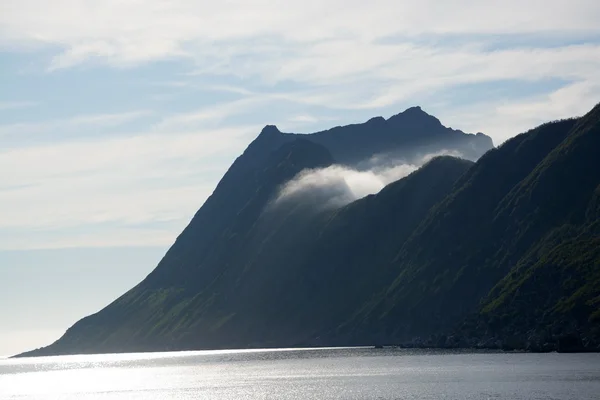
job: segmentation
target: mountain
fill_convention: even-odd
[[[354,336],[378,328],[387,332],[387,339],[398,342],[416,340],[417,344],[459,347],[469,346],[542,349],[555,349],[563,337],[573,337],[584,349],[599,349],[600,268],[598,202],[600,186],[600,105],[582,118],[549,123],[514,138],[485,154],[457,183],[452,193],[437,205],[403,245],[392,263],[400,272],[388,289],[351,321]]]
[[[557,335],[573,339],[578,348],[590,348],[599,344],[600,331],[600,117],[600,104],[584,117],[576,121],[566,121],[572,127],[567,137],[546,156],[519,185],[515,186],[497,207],[496,223],[512,236],[512,264],[508,273],[493,289],[486,298],[480,311],[490,331],[505,336],[511,335],[512,345],[520,347],[524,344],[535,349],[541,348]]]
[[[419,107],[413,107],[386,120],[381,117],[375,117],[365,123],[338,127],[309,135],[309,140],[328,148],[337,163],[352,165],[358,164],[374,155],[385,155],[391,158],[410,158],[417,154],[424,154],[433,153],[446,149],[458,150],[464,158],[475,160],[488,150],[493,147],[492,139],[482,133],[469,134],[443,126],[438,119],[426,113]]]
[[[149,277],[101,311],[76,323],[56,343],[23,355],[37,355],[186,349],[391,344],[419,346],[594,350],[600,346],[600,256],[599,252],[600,180],[600,105],[582,118],[547,123],[494,148],[485,134],[470,135],[446,127],[416,106],[386,120],[382,118],[308,135],[286,134],[268,125],[237,159]],[[385,163],[414,163],[439,152],[458,153],[477,162],[446,156],[434,157],[415,171],[372,195],[332,206],[330,196],[352,192],[346,183],[327,184],[322,191],[314,181],[294,197],[281,196],[288,187],[311,171],[333,171],[340,164],[366,171],[375,159]]]

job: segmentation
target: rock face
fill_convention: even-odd
[[[559,345],[561,349],[596,349],[600,342],[600,105],[582,118],[548,123],[516,137],[494,150],[490,139],[483,134],[469,135],[446,127],[416,106],[387,120],[377,117],[367,122],[308,135],[285,134],[268,125],[235,162],[150,276],[104,309],[76,323],[56,343],[25,355],[222,348],[403,344],[409,346],[512,348],[547,351]],[[458,152],[477,163],[449,156],[435,157],[413,173],[386,186],[382,191],[338,207],[325,207],[323,198],[312,192],[285,202],[274,202],[283,186],[302,171],[342,164],[366,169],[364,161],[373,158],[415,160],[440,151]]]

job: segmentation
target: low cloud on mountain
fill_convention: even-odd
[[[377,193],[387,185],[408,175],[429,161],[436,156],[447,155],[458,157],[462,156],[458,151],[443,151],[414,157],[411,161],[401,160],[391,160],[384,155],[375,156],[361,164],[360,168],[355,168],[339,165],[334,165],[324,168],[304,170],[282,187],[273,205],[280,205],[286,203],[299,201],[312,203],[326,208],[333,207],[340,207],[371,194]]]

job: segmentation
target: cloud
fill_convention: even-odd
[[[126,66],[153,61],[177,58],[193,62],[201,74],[227,74],[248,78],[257,77],[267,82],[292,81],[349,84],[349,78],[395,80],[395,89],[411,83],[415,70],[422,77],[434,77],[451,82],[458,75],[471,80],[500,76],[536,79],[562,71],[562,75],[574,74],[579,79],[583,69],[597,69],[599,47],[591,46],[571,49],[566,46],[544,50],[543,41],[536,37],[521,51],[489,51],[485,44],[498,36],[535,33],[540,37],[570,36],[586,38],[600,33],[596,18],[600,13],[600,5],[592,0],[540,2],[536,0],[525,3],[514,0],[503,2],[461,0],[450,5],[442,1],[411,2],[386,0],[369,3],[336,0],[295,3],[280,1],[229,2],[225,3],[185,0],[171,1],[149,0],[142,5],[138,2],[106,1],[100,3],[90,0],[58,0],[52,4],[39,0],[6,0],[0,18],[3,40],[10,42],[29,41],[63,49],[52,61],[52,68],[65,68],[92,60]],[[463,35],[463,41],[451,46],[445,45],[443,37],[423,45],[420,36],[433,35]],[[400,38],[397,42],[381,42],[390,36]],[[594,62],[582,64],[582,58]]]
[[[114,245],[116,240],[132,245],[164,244],[173,239],[212,191],[214,182],[223,174],[233,159],[245,146],[257,127],[237,127],[204,131],[157,133],[150,132],[127,137],[98,138],[94,140],[70,142],[9,149],[0,152],[0,230],[12,232],[4,243],[20,248],[28,246],[39,248],[41,239],[37,241],[29,240],[34,236],[33,232],[44,232],[47,244],[41,246],[65,246],[67,242],[87,246]],[[171,223],[167,236],[164,230],[155,231],[154,224]],[[129,240],[124,238],[126,232],[131,234]],[[110,229],[98,229],[108,224]],[[148,229],[146,234],[139,233],[143,229]]]
[[[150,110],[137,110],[117,113],[90,114],[69,116],[69,117],[36,122],[23,122],[0,125],[0,137],[8,135],[20,136],[59,131],[64,133],[67,130],[75,130],[83,134],[82,129],[92,127],[113,128],[123,124],[137,120],[152,114]]]
[[[282,187],[273,203],[274,206],[300,202],[326,208],[342,206],[371,194],[376,194],[387,185],[409,175],[436,156],[444,155],[461,156],[458,151],[442,151],[418,156],[411,163],[404,160],[389,160],[385,155],[375,156],[363,163],[365,168],[359,170],[339,165],[335,165],[324,168],[304,170]]]
[[[11,110],[27,108],[36,106],[38,103],[34,102],[24,101],[12,101],[4,102],[0,101],[0,111]]]
[[[204,126],[212,126],[235,115],[243,114],[259,107],[268,104],[271,100],[269,95],[251,95],[232,101],[211,105],[193,112],[181,113],[165,117],[165,118],[153,127],[160,131],[179,130],[191,127]]]
[[[287,120],[295,126],[300,122],[297,117],[316,116],[311,120],[302,117],[304,125],[324,127],[322,118],[307,112],[307,108],[321,108],[320,114],[339,120],[354,122],[385,110],[394,113],[408,106],[419,104],[449,125],[468,131],[480,131],[490,135],[497,144],[549,119],[559,118],[567,113],[584,114],[600,99],[600,41],[544,47],[542,43],[530,42],[525,45],[491,50],[487,47],[485,38],[474,38],[449,45],[424,44],[402,41],[389,44],[376,42],[361,43],[352,39],[325,40],[314,44],[297,43],[293,53],[260,53],[259,48],[249,56],[231,44],[229,60],[215,61],[214,69],[204,68],[202,74],[221,74],[237,77],[263,89],[251,91],[241,87],[236,91],[243,98],[262,98],[253,104],[256,114],[268,114],[272,120],[280,116],[273,111],[272,105],[288,104],[292,114]],[[490,88],[521,83],[548,87],[533,95],[514,89],[501,97],[490,97]],[[529,105],[550,102],[552,106],[540,111],[536,118],[525,118],[518,112],[506,112],[505,107],[509,102],[530,109]],[[464,98],[458,101],[451,96],[442,104],[438,95],[442,92],[452,93],[453,89],[469,84],[475,96],[484,100],[474,101]],[[578,103],[563,93],[572,87],[588,88]],[[554,86],[558,81],[564,90],[554,94]]]
[[[0,251],[38,250],[51,249],[67,249],[82,248],[86,249],[97,248],[148,247],[157,247],[166,248],[173,244],[177,236],[185,227],[189,221],[185,219],[171,221],[167,226],[155,227],[151,225],[130,226],[124,225],[112,225],[100,226],[96,224],[90,224],[91,229],[84,230],[80,229],[76,230],[67,228],[42,230],[18,231],[0,231]]]
[[[352,109],[375,109],[406,101],[428,92],[467,83],[478,83],[506,80],[538,81],[545,79],[560,79],[572,81],[598,82],[599,77],[596,68],[600,67],[600,45],[580,45],[549,49],[512,49],[492,52],[466,47],[444,49],[418,46],[410,44],[357,46],[351,41],[336,43],[328,43],[322,50],[317,46],[308,50],[313,56],[285,59],[270,64],[265,75],[276,81],[291,80],[308,84],[325,84],[336,88],[318,96],[303,96],[306,102],[335,108]],[[347,81],[355,82],[357,86],[349,88]],[[329,67],[340,64],[342,69]],[[363,58],[356,59],[355,54],[360,54]]]
[[[516,135],[547,121],[584,115],[600,101],[600,82],[597,84],[589,82],[576,82],[561,87],[550,92],[513,100],[496,102],[484,101],[476,105],[454,105],[439,113],[440,117],[446,116],[446,121],[459,125],[464,130],[474,132],[483,130],[494,139],[494,144],[499,145]]]
[[[299,115],[289,119],[290,122],[301,123],[313,123],[318,121],[318,118],[315,117],[310,115]]]
[[[224,43],[250,39],[268,49],[275,38],[292,43],[304,43],[333,38],[346,37],[362,42],[395,34],[414,35],[425,33],[523,33],[545,31],[578,32],[598,32],[597,18],[600,8],[594,0],[560,0],[523,2],[510,0],[504,2],[461,0],[449,4],[443,1],[428,0],[416,3],[408,1],[379,0],[369,3],[337,0],[292,2],[281,0],[268,0],[219,2],[184,0],[169,1],[149,0],[145,2],[110,0],[99,3],[93,0],[57,0],[51,3],[40,0],[3,0],[0,15],[3,41],[7,43],[33,42],[60,46],[65,49],[55,60],[56,66],[69,66],[93,57],[124,64],[176,57],[211,56],[210,50]]]
[[[506,2],[460,0],[451,4],[440,0],[418,2],[381,0],[369,3],[335,0],[296,3],[284,1],[235,1],[225,3],[187,0],[131,2],[118,1],[60,0],[50,3],[40,0],[4,0],[0,12],[0,46],[48,50],[52,54],[51,69],[68,68],[89,62],[118,67],[130,67],[162,60],[177,60],[189,70],[179,76],[161,77],[159,83],[174,89],[196,88],[200,96],[210,96],[211,91],[220,90],[240,96],[228,104],[164,117],[161,128],[179,129],[191,126],[223,126],[231,118],[252,110],[259,114],[272,114],[272,105],[287,102],[296,106],[288,120],[295,127],[301,122],[309,127],[324,121],[306,107],[325,107],[336,120],[343,113],[377,110],[421,104],[452,125],[466,129],[463,119],[480,131],[492,134],[498,143],[528,128],[568,109],[580,114],[590,108],[590,100],[571,107],[559,96],[550,115],[524,121],[519,114],[501,112],[508,98],[487,101],[485,110],[476,103],[469,103],[467,107],[451,102],[435,107],[435,93],[465,84],[516,82],[562,81],[564,85],[578,84],[590,87],[589,97],[600,100],[600,28],[597,23],[600,12],[600,3],[593,0],[510,1]],[[538,103],[544,99],[519,97],[519,104]],[[292,119],[307,116],[312,119],[301,121]],[[154,99],[169,98],[162,93]]]

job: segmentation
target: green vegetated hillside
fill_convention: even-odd
[[[341,157],[348,163],[361,155],[355,146],[339,146],[331,151],[330,138],[281,134],[275,127],[267,127],[231,167],[213,193],[156,268],[144,281],[101,311],[76,323],[56,343],[25,355],[185,349],[393,344],[415,346],[511,348],[538,350],[598,350],[600,342],[600,105],[582,118],[547,123],[488,151],[475,163],[448,156],[436,157],[408,176],[386,186],[380,192],[338,207],[326,206],[333,195],[348,195],[345,185],[318,187],[282,201],[275,201],[283,185],[303,170],[332,166]],[[393,151],[404,156],[423,154],[423,150],[464,149],[467,140],[476,140],[481,150],[483,135],[470,135],[441,127],[438,120],[415,108],[388,120],[377,119],[348,128],[355,138],[377,127]],[[377,154],[383,144],[365,146],[364,160]],[[404,139],[389,140],[395,128]],[[343,130],[332,130],[343,141]]]
[[[543,349],[554,349],[562,336],[575,336],[589,349],[598,347],[598,307],[600,263],[598,244],[598,186],[600,182],[600,106],[583,118],[549,123],[512,139],[498,148],[488,152],[458,181],[452,193],[436,206],[405,243],[392,263],[399,272],[394,282],[356,318],[349,323],[350,329],[359,333],[372,331],[374,327],[383,330],[386,338],[421,345],[460,347],[470,346]]]
[[[522,347],[523,343],[534,349],[544,348],[558,335],[565,336],[564,347],[580,347],[591,348],[599,344],[600,328],[600,105],[576,122],[566,138],[543,159],[527,177],[509,193],[498,207],[495,219],[505,232],[511,234],[514,251],[509,271],[485,298],[480,315],[491,331],[511,339],[507,346]]]

